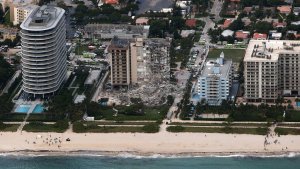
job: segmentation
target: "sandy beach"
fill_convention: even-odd
[[[192,133],[174,133],[162,132],[154,134],[136,133],[91,133],[81,134],[69,132],[63,133],[52,133],[2,132],[0,136],[0,152],[17,152],[21,151],[28,152],[42,151],[47,152],[77,152],[81,151],[115,153],[126,152],[134,154],[146,155],[157,154],[172,154],[176,155],[181,154],[284,154],[288,152],[300,152],[300,136],[294,136],[290,135],[286,136],[273,136],[268,139],[270,143],[264,148],[265,136],[236,134]],[[65,141],[68,137],[71,141]]]

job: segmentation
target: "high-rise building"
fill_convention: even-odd
[[[38,95],[43,97],[50,94],[51,95],[57,91],[66,77],[66,58],[67,60],[66,51],[66,39],[65,16],[65,12],[62,8],[47,6],[42,6],[35,9],[25,20],[21,25],[21,29],[22,63],[22,71],[23,75],[22,79],[23,83],[23,90],[27,93],[37,96]]]
[[[133,83],[136,78],[132,76],[132,71],[131,69],[135,67],[131,66],[132,62],[130,42],[130,40],[126,39],[119,39],[118,37],[114,37],[111,41],[111,43],[108,48],[110,64],[111,68],[111,80],[112,86],[128,86]]]
[[[246,51],[244,62],[245,90],[244,98],[249,102],[269,102],[274,103],[279,96],[296,96],[300,95],[300,41],[280,40],[251,40]]]
[[[227,100],[229,95],[230,88],[232,84],[232,62],[233,61],[224,59],[224,53],[222,52],[220,56],[217,60],[209,60],[206,64],[203,70],[201,75],[198,79],[197,87],[197,91],[199,98],[199,100],[205,100],[206,103],[210,105],[221,105],[222,101]]]

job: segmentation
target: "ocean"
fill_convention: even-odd
[[[21,155],[2,154],[0,157],[0,169],[300,169],[300,156],[291,155],[274,157],[276,156],[262,157],[240,156],[239,155],[227,156],[203,157],[177,157],[175,156],[167,157],[159,155],[155,155],[148,157],[136,156],[128,154],[122,154],[115,156],[85,155],[57,156]]]

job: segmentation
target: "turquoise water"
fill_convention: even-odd
[[[16,113],[27,113],[29,110],[31,106],[29,105],[18,105],[18,106],[15,110]]]
[[[16,156],[2,156],[0,159],[0,169],[300,169],[300,157],[269,157],[265,158],[259,157],[200,157],[178,158],[135,158],[115,157],[93,156],[38,156],[34,157]]]
[[[37,104],[32,113],[42,113],[44,110],[44,108],[42,104]]]

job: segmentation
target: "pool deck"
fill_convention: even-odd
[[[34,103],[32,104],[31,105],[31,106],[27,113],[29,114],[32,113],[38,103]]]
[[[39,100],[33,101],[25,101],[21,99],[19,99],[16,103],[14,107],[12,112],[14,113],[19,105],[30,105],[30,106],[29,110],[25,113],[28,114],[33,113],[33,112],[35,108],[38,104],[43,104],[43,102]]]

